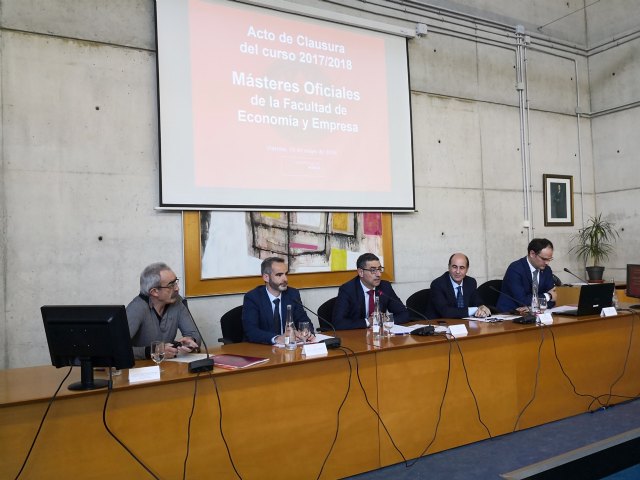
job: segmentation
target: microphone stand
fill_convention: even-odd
[[[214,367],[214,359],[210,357],[206,343],[203,336],[198,327],[188,307],[185,305],[191,319],[199,335],[206,352],[207,357],[203,359],[191,361],[188,365],[188,369],[189,373],[199,373],[203,372],[212,371]]]
[[[320,320],[328,325],[333,329],[334,337],[323,340],[322,343],[326,343],[325,344],[328,349],[337,348],[341,346],[341,340],[336,334],[336,330],[333,324],[324,318],[320,316],[315,312],[307,307],[301,302],[297,301],[296,299],[292,299],[294,303],[298,304],[300,306],[307,311],[311,313]]]
[[[423,336],[432,335],[435,333],[435,327],[432,325],[427,325],[415,329],[410,333],[417,335]],[[430,321],[425,315],[412,308],[405,305],[399,300],[395,298],[390,296],[385,297],[396,302],[400,304],[408,310],[413,313],[417,315],[423,319],[428,322]],[[379,297],[383,297],[383,291],[379,290],[375,292]]]
[[[533,324],[537,323],[537,319],[535,315],[529,311],[530,312],[512,320],[514,323],[525,324]],[[504,295],[508,298],[512,300],[522,307],[529,309],[531,308],[526,305],[522,304],[522,302],[490,285],[489,284],[489,288],[496,292]]]
[[[588,281],[578,276],[572,272],[567,268],[565,267],[563,270],[579,280],[584,283],[586,284],[590,283]]]

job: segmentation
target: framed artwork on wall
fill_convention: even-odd
[[[289,269],[289,282],[295,288],[311,288],[341,285],[355,276],[355,260],[361,253],[372,252],[378,256],[385,268],[383,278],[390,281],[394,279],[391,214],[367,212],[361,213],[333,212],[244,212],[195,211],[183,213],[183,233],[185,291],[186,297],[244,293],[263,282],[260,273],[260,263],[267,257],[278,256],[286,259]]]
[[[573,176],[566,175],[544,174],[543,179],[544,211],[544,226],[574,226],[573,182]]]

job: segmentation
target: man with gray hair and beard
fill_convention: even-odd
[[[198,349],[201,340],[192,317],[179,294],[179,279],[167,264],[159,262],[147,266],[140,275],[140,294],[129,303],[126,309],[130,334],[132,342],[135,359],[150,359],[150,346],[153,341],[166,341],[165,350],[166,358],[175,358],[179,352],[187,353]],[[174,346],[178,328],[183,336],[178,341],[180,346]]]

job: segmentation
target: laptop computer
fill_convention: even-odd
[[[587,315],[599,315],[602,309],[608,307],[612,307],[612,299],[615,286],[613,283],[602,283],[600,284],[592,284],[582,285],[581,287],[577,309],[561,311],[557,313],[560,315],[586,316]]]

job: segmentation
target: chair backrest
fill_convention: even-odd
[[[240,305],[230,310],[223,315],[220,320],[223,338],[218,341],[225,344],[230,343],[238,343],[243,341],[244,333],[242,322],[242,313],[243,307]]]
[[[497,279],[495,280],[490,280],[484,283],[477,288],[477,293],[482,300],[482,303],[490,309],[493,313],[497,312],[496,306],[500,292],[502,284],[502,279]]]
[[[428,312],[430,300],[430,289],[426,288],[418,291],[409,296],[406,302],[406,305],[410,313],[410,317],[415,317],[415,315],[412,311],[418,312],[425,316],[429,316]]]
[[[333,322],[332,317],[334,305],[337,297],[334,297],[324,302],[318,309],[317,313],[321,330],[333,330],[333,326],[326,322]]]

